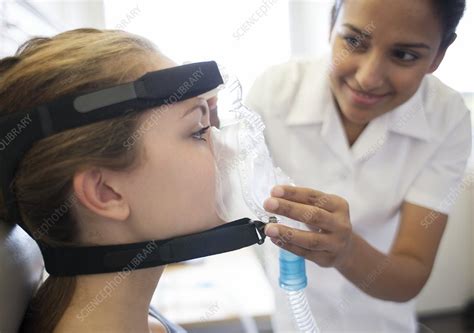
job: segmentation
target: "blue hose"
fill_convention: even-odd
[[[287,295],[294,318],[300,332],[319,333],[320,331],[314,319],[307,301],[304,289],[307,285],[307,280],[305,268],[305,262],[304,258],[296,255],[280,248],[279,260],[280,270],[279,284],[281,288],[285,290]]]

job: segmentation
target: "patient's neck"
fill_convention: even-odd
[[[55,331],[60,332],[108,331],[113,332],[149,332],[148,319],[149,305],[165,266],[157,267],[123,272],[78,276],[75,292],[70,304]]]

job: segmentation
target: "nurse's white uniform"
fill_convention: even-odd
[[[327,74],[328,58],[318,60],[297,60],[272,67],[257,79],[247,97],[246,104],[262,115],[266,125],[266,139],[275,162],[300,186],[308,187],[341,196],[349,202],[353,229],[377,249],[387,254],[395,236],[400,216],[400,206],[405,201],[448,214],[460,185],[472,144],[470,114],[460,94],[445,85],[432,75],[426,76],[416,94],[401,106],[371,121],[353,146],[349,147],[342,125],[330,92]],[[416,332],[415,301],[398,303],[379,300],[369,296],[355,287],[333,268],[321,268],[312,262],[306,261],[308,281],[307,295],[315,317],[323,332]],[[277,247],[267,243],[265,265],[276,294],[277,308],[273,323],[277,332],[295,332],[285,297],[278,285]],[[372,272],[367,272],[366,286],[373,282],[384,268],[383,264]],[[433,218],[429,216],[422,222],[428,227]]]

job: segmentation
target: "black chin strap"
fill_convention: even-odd
[[[236,250],[245,247],[255,244],[262,244],[265,239],[264,228],[266,223],[259,221],[254,221],[247,218],[239,220],[222,225],[212,229],[197,233],[168,239],[128,244],[86,247],[49,247],[40,242],[40,248],[45,262],[46,270],[50,275],[59,276],[67,276],[116,272],[122,271],[127,272],[133,270],[164,265]]]

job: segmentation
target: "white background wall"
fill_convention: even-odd
[[[18,46],[28,39],[34,36],[50,36],[62,31],[82,27],[89,27],[104,28],[105,26],[103,7],[103,1],[60,1],[36,0],[22,1],[0,0],[0,56],[12,55],[16,50]]]
[[[113,29],[125,19],[125,30],[147,37],[155,43],[161,51],[177,62],[215,60],[226,67],[231,73],[237,73],[245,91],[249,89],[256,76],[271,65],[286,61],[290,56],[287,0],[197,0],[123,1],[105,0],[106,26]],[[130,15],[138,7],[138,15]]]

